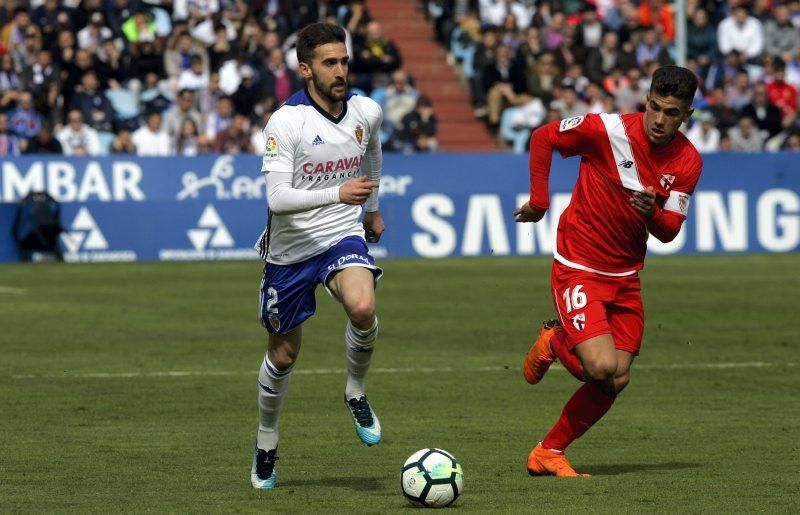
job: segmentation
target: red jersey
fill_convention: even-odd
[[[651,144],[645,132],[643,113],[630,114],[591,114],[584,117],[575,117],[547,124],[535,132],[531,141],[530,165],[531,179],[531,206],[542,209],[550,206],[547,182],[553,150],[558,150],[563,157],[581,155],[579,174],[570,203],[559,220],[554,256],[556,260],[570,267],[608,275],[630,275],[643,267],[648,235],[647,220],[629,204],[632,191],[640,191],[652,186],[656,193],[656,219],[677,218],[675,234],[686,215],[690,199],[701,173],[702,160],[695,148],[682,133],[678,132],[671,142],[661,147]]]

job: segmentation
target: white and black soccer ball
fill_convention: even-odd
[[[409,457],[403,466],[401,474],[401,488],[404,495],[415,507],[440,508],[446,507],[453,503],[463,491],[464,478],[461,466],[452,454],[441,449],[433,448],[425,448],[416,452]]]

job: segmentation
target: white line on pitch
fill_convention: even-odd
[[[118,373],[84,372],[71,373],[66,371],[61,374],[46,374],[42,375],[28,374],[12,375],[13,379],[62,378],[99,378],[104,379],[169,377],[232,376],[255,375],[258,371],[172,371],[150,372],[124,372]],[[723,362],[719,363],[652,364],[633,365],[634,369],[665,370],[698,369],[730,369],[794,367],[795,363],[791,362],[781,363],[759,362]],[[513,367],[503,366],[486,366],[470,368],[435,367],[377,368],[370,369],[371,374],[436,373],[451,373],[456,371],[471,372],[494,372],[508,370],[517,370]],[[344,374],[346,369],[334,368],[324,368],[320,369],[295,369],[292,374],[309,375],[321,375]],[[554,365],[554,369],[564,371],[562,367]]]
[[[27,294],[27,290],[20,288],[13,287],[7,286],[0,286],[0,294],[6,293],[7,294],[22,295]]]

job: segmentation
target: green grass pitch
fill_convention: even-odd
[[[249,471],[256,425],[256,371],[264,354],[266,333],[257,320],[260,265],[256,262],[172,264],[0,266],[0,512],[386,513],[410,511],[399,490],[399,471],[406,457],[421,447],[437,446],[454,453],[464,467],[465,492],[455,505],[460,511],[515,513],[796,513],[800,504],[800,402],[800,293],[800,255],[652,257],[641,277],[648,320],[642,354],[635,362],[631,384],[605,419],[568,450],[577,469],[595,474],[591,479],[530,478],[525,471],[526,454],[551,426],[577,383],[561,369],[553,369],[538,387],[527,386],[518,370],[539,320],[552,317],[548,258],[495,258],[383,261],[386,274],[377,293],[382,327],[367,387],[384,429],[384,442],[371,449],[359,443],[342,399],[344,380],[344,312],[318,288],[318,313],[305,327],[304,343],[282,415],[278,489],[262,492],[250,488]]]

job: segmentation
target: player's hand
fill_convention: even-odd
[[[358,177],[349,180],[339,188],[339,198],[341,203],[352,205],[361,205],[366,201],[374,188],[378,187],[379,183],[376,181],[370,181],[365,177]]]
[[[630,204],[643,216],[649,218],[652,214],[655,207],[656,198],[656,194],[653,187],[647,187],[646,189],[638,192],[633,192],[631,197],[629,200]]]
[[[526,202],[521,206],[513,211],[516,223],[533,222],[537,222],[541,220],[546,212],[546,210],[535,209],[530,206],[528,202]]]
[[[379,211],[369,212],[364,214],[363,225],[365,232],[365,238],[368,243],[377,243],[380,239],[385,229],[383,220]]]

